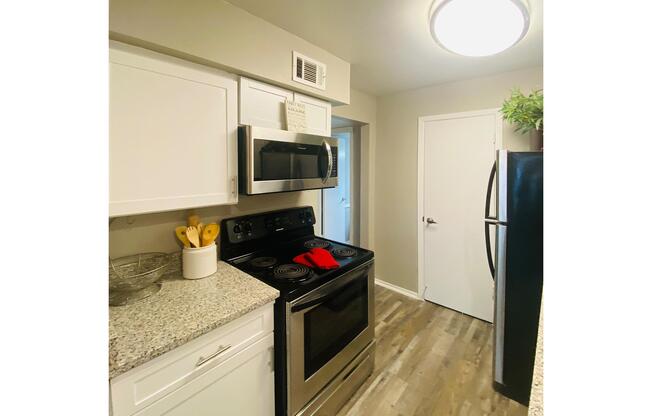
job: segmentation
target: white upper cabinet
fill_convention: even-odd
[[[240,81],[240,99],[239,103],[240,115],[240,124],[280,129],[286,129],[285,104],[286,100],[296,101],[304,104],[306,109],[306,115],[307,133],[330,136],[331,132],[331,104],[328,102],[253,80],[241,76]]]
[[[305,104],[307,133],[329,136],[331,135],[331,103],[297,93],[294,93],[294,101]]]
[[[285,101],[293,99],[293,92],[285,90],[281,88],[245,78],[240,77],[240,124],[279,129],[285,129]]]
[[[237,78],[221,71],[143,49],[112,41],[110,45],[110,150],[109,216],[117,216],[237,203]]]

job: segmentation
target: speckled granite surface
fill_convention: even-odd
[[[171,272],[162,278],[162,289],[155,295],[130,305],[109,307],[109,377],[112,378],[144,363],[276,299],[279,294],[277,290],[223,262],[218,262],[218,268],[215,274],[206,278],[197,280],[187,280],[182,277],[179,267],[179,254],[175,254],[170,268]]]
[[[543,337],[543,300],[540,312],[540,318],[538,330],[537,346],[536,351],[535,362],[530,400],[528,412],[528,416],[543,416]]]

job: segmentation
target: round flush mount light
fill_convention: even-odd
[[[465,56],[479,57],[493,55],[508,49],[520,41],[528,31],[529,25],[529,9],[525,0],[434,0],[430,15],[430,30],[435,41],[448,51]]]

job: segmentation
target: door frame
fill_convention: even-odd
[[[356,195],[352,186],[356,180],[361,188],[362,165],[361,156],[357,154],[354,141],[362,139],[355,134],[354,126],[347,126],[345,127],[335,127],[331,128],[331,137],[335,137],[332,135],[337,132],[348,132],[350,135],[350,167],[349,176],[350,182],[349,186],[350,202],[351,206],[350,215],[351,215],[350,224],[352,230],[356,227],[358,227],[358,235],[360,240],[362,239],[362,233],[360,229],[361,224],[356,221],[355,211],[353,208],[355,207],[357,211],[360,211],[360,198]],[[321,213],[321,235],[324,235],[325,214],[324,193],[325,189],[322,189],[320,197]],[[360,177],[355,174],[355,169],[353,169],[353,164],[356,159],[359,163]],[[356,244],[351,237],[351,242],[349,244],[360,245],[360,241]],[[359,143],[361,148],[362,143]]]
[[[425,300],[424,294],[425,290],[424,265],[424,230],[423,223],[424,211],[423,207],[424,199],[424,182],[425,122],[466,118],[489,115],[494,115],[496,118],[496,122],[494,150],[498,150],[503,148],[503,118],[499,108],[492,108],[490,109],[480,110],[418,117],[417,183],[417,215],[416,219],[417,227],[417,247],[418,297]]]

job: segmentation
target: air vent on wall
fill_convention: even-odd
[[[293,50],[293,80],[297,82],[312,86],[324,90],[326,89],[326,65],[315,60],[307,57]]]

